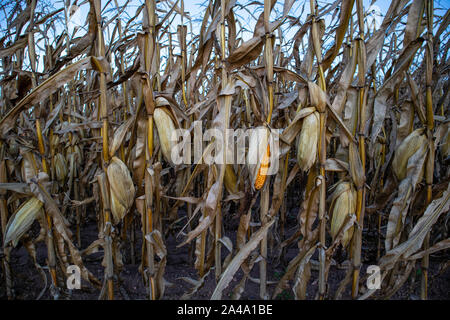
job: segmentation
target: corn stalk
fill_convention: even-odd
[[[359,160],[361,163],[361,167],[356,170],[363,171],[356,174],[357,178],[353,180],[357,188],[356,218],[358,225],[353,243],[354,247],[353,260],[353,269],[352,298],[355,299],[358,293],[358,286],[361,261],[361,255],[362,235],[364,218],[365,196],[365,136],[364,138],[366,119],[365,117],[366,113],[366,91],[365,76],[366,72],[365,68],[366,64],[366,51],[364,39],[364,26],[363,5],[361,0],[356,0],[359,31],[359,37],[357,38],[358,70],[358,124]],[[351,162],[349,166],[353,166]],[[350,163],[352,160],[350,157]]]
[[[425,55],[426,69],[425,77],[426,81],[426,117],[428,145],[428,153],[425,165],[425,176],[427,192],[426,205],[430,204],[432,200],[433,177],[435,157],[435,150],[433,134],[434,125],[434,121],[432,93],[433,60],[433,0],[426,0],[426,19],[427,24],[426,47]],[[422,260],[421,297],[422,300],[427,300],[428,296],[428,279],[429,255],[425,254]],[[429,250],[430,233],[427,233],[424,242],[424,250]]]

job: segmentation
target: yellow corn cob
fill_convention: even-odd
[[[258,174],[256,178],[254,186],[256,190],[258,190],[262,188],[266,180],[268,168],[269,166],[270,150],[270,146],[268,144],[266,153],[264,156],[259,169]]]

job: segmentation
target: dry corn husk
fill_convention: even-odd
[[[317,110],[321,112],[325,112],[327,99],[326,94],[318,85],[312,82],[308,82],[308,87],[310,99],[310,102],[312,106],[316,107]]]
[[[350,214],[355,214],[356,208],[356,203],[357,197],[356,192],[350,182],[340,182],[337,186],[332,196],[331,213],[332,211],[331,228],[330,232],[334,240],[343,224],[346,218]],[[341,241],[341,243],[345,248],[353,236],[354,229],[352,225],[345,233]]]
[[[33,154],[30,152],[26,152],[22,155],[23,157],[21,171],[22,178],[25,182],[29,183],[33,177],[37,176],[37,169],[35,166],[35,162],[33,158]]]
[[[20,239],[24,234],[30,227],[34,221],[42,211],[43,203],[39,200],[34,197],[23,203],[11,217],[8,222],[6,229],[4,240],[4,246],[8,245],[11,242],[14,248]]]
[[[320,129],[319,124],[319,114],[315,111],[303,119],[303,123],[298,142],[297,149],[297,157],[298,163],[300,167],[303,171],[308,171],[314,164],[316,160]]]
[[[233,166],[231,164],[227,164],[225,169],[225,173],[224,180],[225,186],[229,193],[236,193],[238,192],[237,183],[237,177],[234,170]]]
[[[173,120],[170,115],[169,111],[165,107],[155,108],[153,117],[156,124],[157,129],[162,153],[167,162],[173,165],[173,163],[171,158],[171,154],[172,148],[176,145],[176,141],[171,141],[171,134],[176,130],[175,124]]]
[[[113,192],[111,192],[111,211],[113,218],[113,220],[114,224],[118,224],[121,220],[126,214],[127,212],[127,208],[121,204],[121,203],[118,198],[117,198]]]
[[[11,156],[16,157],[19,153],[19,148],[17,144],[14,140],[10,140],[7,145],[8,147],[8,152]]]
[[[364,172],[359,154],[356,146],[354,143],[350,143],[349,146],[349,163],[350,173],[354,183],[357,188],[359,189],[363,187],[365,180]]]
[[[68,169],[66,160],[62,154],[58,153],[59,154],[56,154],[54,159],[55,169],[56,179],[57,177],[58,182],[63,183],[68,173]]]
[[[74,146],[74,152],[76,155],[75,159],[77,164],[81,164],[83,161],[83,153],[81,149],[78,144]]]
[[[16,165],[15,162],[9,159],[6,159],[6,166],[8,175],[11,176],[14,172],[15,174],[16,169]]]
[[[433,177],[435,158],[435,151],[434,153],[435,147],[435,143],[433,139],[428,140],[427,138],[427,151],[432,150],[434,151],[432,152],[424,152],[427,154],[426,159],[426,163],[422,168],[423,172],[425,172],[425,176],[426,182],[429,186],[433,184]],[[422,179],[422,174],[419,181],[418,179],[419,183]]]
[[[406,177],[408,160],[420,147],[422,145],[427,143],[427,139],[424,133],[424,129],[420,128],[415,130],[406,137],[397,148],[395,151],[394,157],[392,162],[392,166],[394,173],[399,180],[402,180]]]
[[[448,130],[443,140],[441,145],[441,149],[442,155],[446,158],[450,156],[450,130]]]
[[[377,167],[380,165],[381,165],[383,157],[383,148],[384,146],[382,142],[380,142],[380,138],[379,140],[378,138],[374,145],[374,153],[375,167]]]
[[[79,138],[78,134],[72,133],[71,145],[73,146],[79,143],[80,142],[80,138]]]
[[[0,164],[0,183],[7,183],[7,165],[6,160],[3,160]],[[0,189],[0,196],[5,196],[7,193],[8,192],[4,189]]]
[[[57,149],[58,145],[59,145],[60,139],[59,135],[55,134],[53,134],[50,139],[50,144],[53,150],[56,149]]]
[[[57,147],[58,149],[59,141],[59,135],[55,134],[52,134],[50,137],[50,145],[54,151]]]
[[[170,104],[166,98],[162,97],[157,97],[155,100],[156,107],[170,106]]]
[[[126,165],[117,157],[113,157],[107,169],[107,174],[110,188],[111,200],[111,211],[113,216],[114,224],[119,223],[133,204],[135,193],[135,188],[129,171]]]
[[[266,180],[269,163],[270,152],[269,141],[269,137],[270,133],[268,127],[261,126],[252,130],[249,140],[249,148],[247,158],[247,162],[251,178],[252,188],[257,190],[261,189],[264,184]]]

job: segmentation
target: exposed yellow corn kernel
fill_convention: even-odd
[[[270,145],[267,146],[267,151],[262,160],[254,186],[256,190],[257,190],[261,189],[265,182],[269,165],[270,151]]]

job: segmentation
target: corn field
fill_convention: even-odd
[[[0,299],[303,299],[430,299],[430,288],[449,279],[450,216],[449,39],[450,4],[443,0],[394,0],[390,2],[361,0],[269,0],[251,1],[229,0],[192,1],[176,0],[42,0],[2,1],[0,5],[0,171],[1,257]],[[183,139],[173,140],[174,132],[181,130],[191,137],[211,129],[225,136],[227,130],[259,129],[265,137],[259,140],[250,135],[245,140],[244,156],[257,158],[255,163],[205,161],[212,154],[225,158],[235,142],[216,138],[199,140],[200,156],[181,163],[174,162],[173,149]],[[69,269],[79,270],[82,289],[68,289]],[[380,287],[371,286],[370,264],[379,267]],[[32,274],[37,293],[23,293]],[[379,2],[382,9],[376,20],[372,8]],[[73,25],[75,15],[82,15],[81,24]],[[140,296],[133,294],[137,286],[143,290]],[[268,137],[276,134],[278,146]],[[135,278],[133,286],[124,278]],[[276,162],[277,171],[268,172]]]

